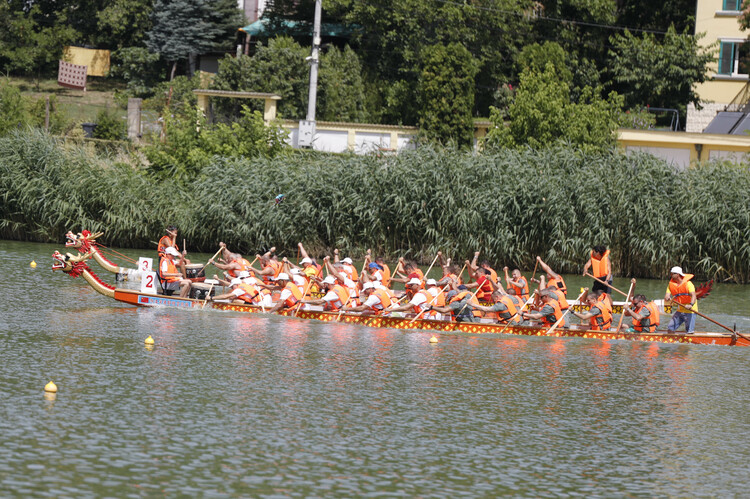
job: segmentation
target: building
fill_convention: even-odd
[[[716,44],[717,61],[709,67],[709,80],[699,85],[696,90],[704,104],[699,111],[692,103],[688,106],[686,132],[704,132],[720,112],[740,112],[750,103],[750,43],[747,31],[742,30],[739,22],[743,0],[697,0],[695,34],[706,33],[699,43],[706,47]],[[730,133],[724,126],[708,132]],[[742,116],[735,115],[736,123]]]

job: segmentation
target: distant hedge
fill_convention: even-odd
[[[478,249],[493,264],[532,268],[535,255],[540,255],[558,271],[579,272],[592,244],[610,245],[616,274],[630,276],[662,276],[673,265],[682,265],[690,272],[750,283],[750,170],[746,167],[717,162],[680,172],[652,156],[617,152],[588,154],[562,148],[477,154],[427,148],[384,157],[344,155],[297,154],[275,159],[246,160],[218,158],[186,187],[171,181],[154,181],[144,172],[95,155],[82,148],[63,147],[39,131],[19,131],[0,139],[0,238],[61,243],[66,230],[105,230],[102,241],[109,245],[153,249],[167,222],[177,224],[190,249],[212,252],[220,240],[243,253],[252,253],[274,245],[289,256],[296,255],[296,242],[301,241],[315,254],[337,247],[356,257],[367,248],[390,257],[402,255],[429,262],[438,250],[461,261]],[[285,200],[277,206],[273,198],[284,193]]]

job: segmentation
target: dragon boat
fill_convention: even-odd
[[[551,330],[545,327],[529,325],[505,325],[488,322],[462,322],[353,314],[302,309],[296,310],[284,309],[278,315],[329,322],[341,322],[369,327],[451,333],[486,334],[504,334],[524,336],[565,337],[648,342],[738,346],[750,346],[750,336],[741,333],[705,332],[696,332],[692,334],[667,334],[659,332],[650,333],[615,331],[595,331],[570,327]],[[87,266],[86,261],[93,258],[93,251],[80,255],[64,254],[54,251],[52,270],[59,270],[72,277],[82,277],[96,292],[120,302],[141,307],[162,307],[182,309],[207,309],[255,314],[266,312],[256,305],[209,301],[146,293],[124,288],[118,288],[104,282]]]

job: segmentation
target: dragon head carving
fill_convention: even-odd
[[[56,250],[52,255],[53,260],[52,271],[61,270],[75,278],[88,268],[85,261],[92,257],[93,253],[88,253],[75,256],[69,253],[63,254]]]
[[[69,230],[65,235],[66,239],[66,247],[71,247],[76,248],[79,252],[84,253],[88,252],[91,248],[91,245],[95,243],[96,239],[103,235],[103,232],[92,233],[86,229],[81,232],[76,234]]]

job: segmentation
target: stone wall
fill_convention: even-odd
[[[687,109],[686,132],[701,133],[713,119],[719,111],[723,111],[727,104],[725,103],[702,103],[702,110],[697,110],[693,103],[689,103]]]

